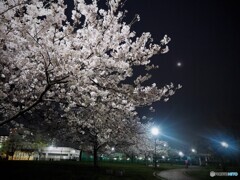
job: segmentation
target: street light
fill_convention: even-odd
[[[180,151],[179,154],[179,156],[183,157],[184,156],[183,152]]]
[[[154,160],[154,167],[156,168],[157,167],[156,156],[156,143],[157,137],[159,133],[159,129],[157,127],[153,127],[151,130],[151,132],[155,137],[155,147]]]
[[[197,152],[196,149],[192,148],[191,151],[192,153],[190,155],[191,164],[195,163],[196,161],[197,156]]]
[[[225,171],[226,165],[224,160],[225,158],[224,159],[225,153],[221,153],[220,158],[221,158],[221,162],[222,170]],[[221,145],[224,149],[226,149],[230,146],[229,145],[227,142],[223,141],[222,140]]]
[[[228,146],[228,142],[227,144],[224,140],[222,143],[221,141],[221,145],[226,148],[228,148],[229,144]]]
[[[151,130],[152,134],[155,136],[157,136],[159,133],[159,129],[157,127],[153,127]]]

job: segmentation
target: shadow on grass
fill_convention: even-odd
[[[153,171],[158,171],[182,167],[183,166],[165,164],[161,165],[156,169],[152,167],[148,167],[142,164],[136,164],[114,163],[100,163],[100,165],[97,169],[93,167],[91,162],[84,162],[56,161],[50,161],[52,162],[44,161],[0,161],[1,176],[5,176],[9,180],[15,179],[36,180],[97,180],[116,180],[120,179],[129,180],[152,180],[156,179],[153,175]]]

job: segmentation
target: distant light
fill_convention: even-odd
[[[151,159],[152,158],[148,158],[149,162]]]
[[[159,129],[155,127],[154,126],[151,130],[151,133],[156,136],[159,134]]]
[[[183,152],[180,151],[179,154],[179,156],[182,156],[180,157],[184,156]]]
[[[165,156],[162,156],[162,159],[165,159]]]
[[[177,62],[177,66],[180,67],[182,66],[182,63],[181,62]]]
[[[166,145],[168,144],[164,144],[164,147],[168,146]]]
[[[196,152],[196,150],[195,149],[191,149],[192,152]]]
[[[139,160],[142,160],[144,158],[140,157],[139,156]]]
[[[221,145],[226,148],[228,148],[229,145],[225,142],[223,142],[225,141],[221,142]]]
[[[131,160],[129,159],[131,158],[127,158],[127,161]]]
[[[113,151],[116,149],[113,147],[110,149]]]
[[[117,158],[112,158],[115,160],[117,160]]]

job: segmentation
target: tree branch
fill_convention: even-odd
[[[7,9],[1,13],[0,14],[1,15],[2,15],[8,11],[18,6],[23,5],[28,3],[26,2],[22,2],[24,3],[20,3],[13,6],[11,6]]]
[[[33,104],[26,108],[20,111],[16,114],[10,118],[6,120],[0,122],[0,126],[2,126],[7,123],[13,120],[22,115],[26,112],[32,109],[33,108],[42,101],[43,97],[46,93],[51,87],[53,85],[49,84],[45,87],[45,88],[43,92],[41,93],[39,97]]]

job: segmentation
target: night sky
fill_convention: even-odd
[[[137,0],[139,1],[127,0],[125,8],[129,11],[128,16],[133,17],[135,13],[140,15],[141,21],[134,25],[133,29],[140,33],[143,32],[151,32],[153,39],[159,41],[165,33],[172,39],[169,45],[170,50],[167,54],[153,57],[154,64],[158,64],[160,68],[153,72],[153,81],[160,85],[164,85],[171,82],[184,86],[167,102],[154,103],[156,113],[148,113],[148,115],[153,117],[159,124],[162,130],[164,137],[167,137],[180,144],[191,144],[202,138],[218,135],[223,136],[240,137],[240,124],[239,120],[240,114],[240,84],[240,57],[239,53],[240,49],[240,33],[239,23],[240,15],[238,11],[237,1],[203,0]],[[178,67],[176,62],[181,62],[182,66]]]

